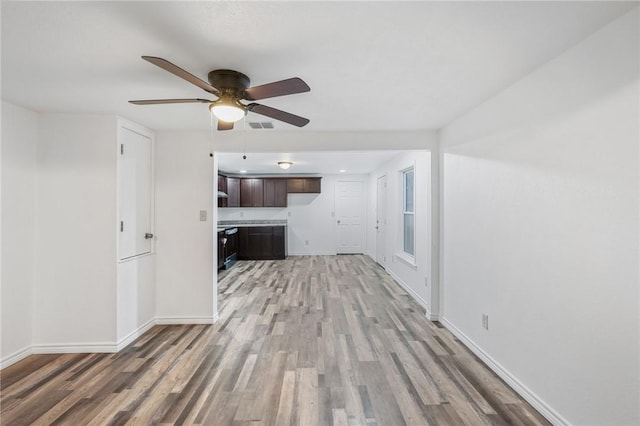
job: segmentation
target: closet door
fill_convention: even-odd
[[[152,159],[152,141],[150,137],[125,126],[120,126],[118,130],[119,153],[118,164],[118,196],[119,218],[118,226],[119,242],[119,259],[121,260],[149,253],[152,251]]]

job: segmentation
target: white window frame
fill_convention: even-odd
[[[415,264],[416,236],[416,216],[415,212],[416,208],[415,202],[416,186],[416,179],[415,166],[413,165],[400,171],[402,196],[402,202],[400,220],[401,226],[400,241],[401,239],[400,253],[411,262],[410,263]],[[413,216],[413,242],[412,253],[405,251],[405,219],[408,215]],[[413,211],[406,211],[407,201],[407,195],[406,176],[410,171],[413,175],[413,184],[412,203]]]

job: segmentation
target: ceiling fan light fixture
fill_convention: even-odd
[[[279,161],[277,164],[279,168],[283,169],[281,170],[286,170],[290,168],[291,167],[293,163],[288,161]]]
[[[218,101],[211,104],[209,108],[212,113],[217,119],[226,122],[233,123],[242,119],[246,114],[246,108],[241,104],[239,102],[232,99],[227,99],[223,98]]]

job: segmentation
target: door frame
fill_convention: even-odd
[[[386,263],[386,253],[385,249],[386,241],[387,210],[387,191],[386,187],[387,183],[387,174],[378,177],[376,181],[376,224],[375,228],[376,232],[376,250],[375,254],[377,263],[384,267]],[[384,222],[381,226],[380,222],[381,217],[380,212],[381,205],[384,210],[383,218]],[[382,196],[381,198],[380,183],[384,183],[384,188],[382,192]]]

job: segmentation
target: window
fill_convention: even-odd
[[[403,218],[403,252],[413,257],[415,254],[415,222],[414,199],[414,170],[413,167],[402,171],[403,189],[403,210],[402,214]]]

